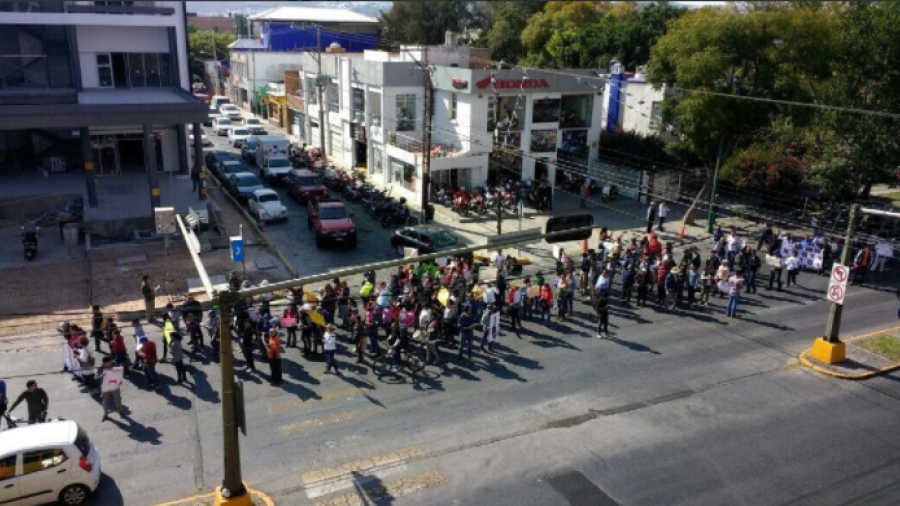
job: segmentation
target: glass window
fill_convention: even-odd
[[[650,124],[651,127],[657,127],[662,121],[662,112],[661,114],[662,102],[660,101],[655,101],[651,103]]]
[[[589,152],[587,138],[587,130],[564,130],[562,133],[562,139],[561,146],[558,152],[558,159],[578,163],[586,163],[588,160],[588,154]]]
[[[325,220],[338,220],[347,218],[347,214],[345,208],[341,207],[325,207],[320,209],[320,219]]]
[[[381,126],[381,115],[382,111],[381,106],[381,95],[376,93],[371,93],[368,99],[368,103],[369,103],[372,126]]]
[[[395,159],[390,159],[391,183],[397,184],[410,191],[416,191],[416,171],[414,166]]]
[[[524,116],[524,100],[519,96],[491,96],[488,105],[489,110],[488,115],[488,131],[494,131],[496,128],[504,131],[517,131],[521,130]]]
[[[0,481],[1,481],[15,477],[16,471],[17,454],[13,454],[8,456],[0,457]]]
[[[55,467],[69,459],[62,449],[46,449],[28,452],[23,453],[23,475],[38,472]]]
[[[329,111],[334,112],[339,112],[340,108],[340,95],[338,86],[334,83],[327,84],[328,103]]]
[[[97,54],[96,57],[98,66],[101,65],[110,65],[111,61],[110,56],[109,54]]]
[[[158,55],[159,59],[159,63],[160,81],[162,87],[167,87],[172,86],[172,79],[170,67],[169,62],[169,55],[166,53],[161,53]]]
[[[588,94],[586,95],[564,96],[561,101],[561,109],[559,122],[561,128],[589,128],[591,125],[592,114],[593,95]]]
[[[556,152],[557,144],[557,130],[553,129],[551,130],[533,130],[531,133],[531,152],[545,153],[550,152]]]
[[[318,90],[315,83],[315,79],[311,78],[307,80],[307,88],[309,91],[308,103],[312,105],[318,105]]]
[[[159,55],[156,53],[147,53],[143,55],[146,78],[146,87],[159,87],[161,83],[159,69]]]
[[[412,94],[396,96],[396,111],[397,131],[414,131],[416,127],[417,110],[416,105],[416,95]]]
[[[260,202],[278,202],[279,198],[277,194],[264,194],[259,196],[257,200]]]
[[[457,118],[457,93],[450,93],[449,109],[450,119],[454,122]]]
[[[115,86],[112,69],[111,58],[109,54],[98,54],[96,55],[98,71],[98,85],[102,88],[110,88]]]
[[[373,146],[373,153],[372,174],[383,174],[383,152],[381,146]]]
[[[535,99],[533,102],[533,106],[532,123],[555,123],[559,121],[560,109],[560,99]]]
[[[354,112],[365,113],[365,91],[361,89],[353,89],[353,108]]]
[[[128,53],[128,63],[130,86],[133,88],[141,88],[146,86],[146,82],[143,61],[143,54],[139,53]]]

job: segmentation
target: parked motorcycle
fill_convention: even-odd
[[[380,220],[381,225],[385,228],[388,228],[392,226],[413,226],[418,224],[418,219],[412,216],[406,204],[406,198],[401,198],[398,206],[392,208],[384,213]]]
[[[33,261],[36,257],[38,250],[38,235],[41,227],[36,227],[33,229],[22,226],[23,234],[23,238],[24,256],[27,262]]]

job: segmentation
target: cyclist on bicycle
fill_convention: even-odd
[[[390,332],[388,338],[388,343],[390,347],[390,351],[393,355],[394,362],[393,371],[398,371],[401,364],[401,353],[406,347],[406,343],[404,338],[404,334],[400,331],[399,322],[395,321],[391,324]]]

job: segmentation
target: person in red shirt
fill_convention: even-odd
[[[550,285],[545,283],[540,289],[540,309],[539,318],[542,323],[544,319],[545,314],[549,323],[550,317],[550,308],[552,307],[553,299],[553,293]]]
[[[670,269],[670,265],[668,260],[660,262],[656,271],[657,279],[656,277],[657,291],[657,303],[661,304],[661,305],[665,303],[665,281]]]
[[[658,239],[655,234],[651,233],[649,239],[647,246],[647,253],[657,258],[661,258],[662,249],[662,245]]]
[[[154,342],[145,337],[140,338],[142,346],[140,354],[144,365],[144,372],[147,378],[149,388],[157,391],[159,384],[159,379],[155,367],[158,361],[157,350]]]
[[[110,344],[115,366],[124,368],[124,377],[129,378],[128,354],[124,339],[119,330],[115,330]]]

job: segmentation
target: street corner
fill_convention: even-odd
[[[172,501],[157,504],[154,506],[213,506],[216,502],[215,492],[204,493],[193,496]],[[276,506],[274,500],[268,495],[259,491],[248,487],[247,489],[251,497],[251,506]]]
[[[821,374],[840,379],[851,380],[864,380],[889,373],[896,370],[900,370],[900,327],[891,327],[852,337],[842,341],[844,358],[831,363],[815,351],[821,340],[817,337],[813,347],[802,352],[798,357],[802,365]]]

